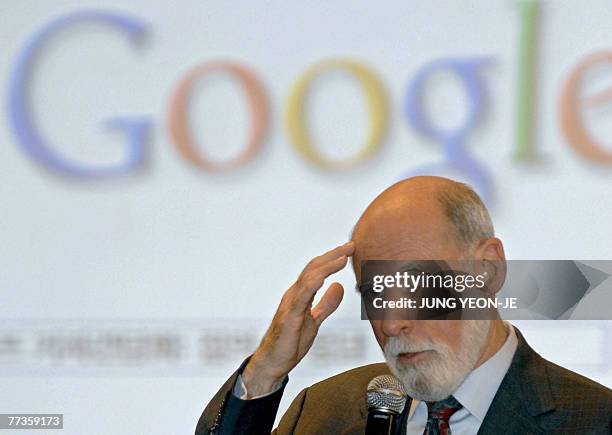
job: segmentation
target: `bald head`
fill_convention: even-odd
[[[367,258],[388,259],[417,259],[470,258],[470,251],[480,241],[494,236],[493,226],[487,211],[477,194],[467,185],[446,178],[429,176],[421,176],[407,179],[394,184],[383,192],[370,204],[356,224],[353,236],[356,244],[355,263]]]

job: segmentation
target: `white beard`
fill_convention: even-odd
[[[442,400],[454,393],[468,375],[476,366],[486,342],[491,322],[487,320],[462,320],[462,333],[460,339],[459,351],[455,354],[452,348],[445,344],[435,343],[430,340],[419,342],[412,341],[402,336],[390,337],[384,348],[385,357],[392,373],[403,383],[409,396],[415,399],[423,401],[437,401]],[[400,363],[397,358],[398,354],[408,352],[421,352],[419,351],[432,350],[423,361],[406,364]]]

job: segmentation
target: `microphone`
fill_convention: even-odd
[[[372,379],[368,384],[366,394],[368,409],[368,414],[365,435],[392,435],[396,434],[398,427],[399,416],[405,407],[407,399],[407,394],[401,382],[394,375],[381,375]]]

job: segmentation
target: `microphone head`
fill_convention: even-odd
[[[407,400],[407,394],[401,382],[394,376],[390,375],[380,375],[372,379],[367,386],[366,398],[369,409],[386,409],[399,414],[403,411]]]

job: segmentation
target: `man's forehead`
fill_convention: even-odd
[[[396,237],[389,237],[389,233],[382,233],[385,235],[378,237],[371,233],[369,237],[362,237],[358,234],[353,240],[355,240],[355,251],[352,259],[354,271],[359,279],[360,271],[360,262],[367,260],[400,260],[404,261],[411,260],[438,259],[441,257],[439,241],[424,238],[422,234],[412,233],[412,231],[406,231],[400,234],[395,234]]]

